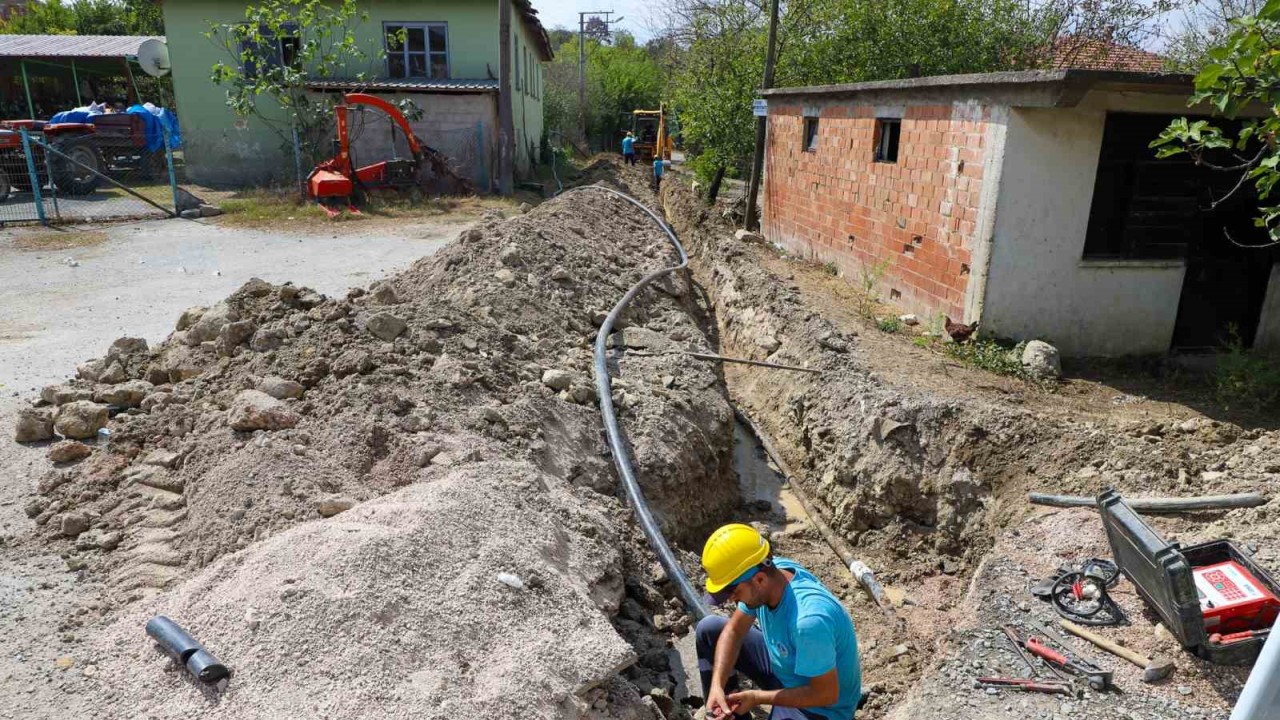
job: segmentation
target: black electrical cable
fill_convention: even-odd
[[[638,482],[612,400],[612,387],[608,369],[606,343],[616,321],[638,294],[647,286],[660,277],[687,268],[688,255],[674,232],[664,220],[641,202],[622,192],[596,185],[589,185],[569,190],[565,194],[590,190],[604,192],[620,198],[642,210],[661,228],[678,254],[680,260],[679,264],[658,270],[647,275],[629,289],[613,308],[601,325],[596,339],[595,354],[596,385],[601,411],[610,448],[627,496],[632,505],[642,530],[670,580],[675,586],[689,613],[698,620],[710,614],[710,610],[687,577],[662,533],[650,509]]]

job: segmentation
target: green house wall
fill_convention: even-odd
[[[233,23],[245,17],[243,0],[165,0],[163,8],[176,100],[184,136],[187,170],[196,181],[249,183],[293,180],[296,172],[289,143],[260,118],[236,116],[226,104],[226,88],[215,85],[209,77],[216,62],[235,62],[227,51],[205,36],[213,23]],[[371,76],[386,77],[384,62],[376,55],[382,48],[384,22],[447,22],[450,73],[453,80],[485,80],[497,78],[500,71],[499,26],[499,1],[476,0],[366,0],[361,5],[369,17],[356,28],[357,40],[373,58],[347,69],[346,76],[363,71]],[[519,92],[512,81],[516,171],[521,175],[529,173],[543,131],[542,62],[536,62],[537,78],[530,88],[522,79]],[[432,113],[448,113],[451,124],[458,125],[459,108],[476,108],[476,123],[484,123],[483,138],[496,145],[497,93],[482,93],[460,97],[450,93],[409,93],[427,115],[426,127],[432,127]],[[526,52],[534,58],[536,32],[513,5],[512,35],[513,73],[515,56]],[[496,146],[485,150],[484,157],[497,158]],[[480,110],[486,98],[492,110]],[[526,71],[524,58],[520,60],[521,73]],[[389,100],[402,96],[386,94]]]

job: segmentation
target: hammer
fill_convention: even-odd
[[[1130,649],[1126,648],[1095,634],[1076,624],[1066,620],[1060,620],[1059,623],[1062,628],[1071,634],[1086,640],[1103,649],[1117,656],[1143,668],[1143,682],[1152,683],[1165,679],[1171,674],[1175,668],[1173,661],[1166,658],[1148,658]]]

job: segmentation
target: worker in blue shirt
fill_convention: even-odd
[[[708,719],[748,718],[754,706],[772,705],[770,720],[851,720],[861,699],[861,677],[856,638],[851,618],[838,600],[818,579],[794,561],[773,557],[769,542],[749,525],[731,524],[717,529],[705,543],[702,558],[710,600],[717,605],[733,600],[737,606],[730,618],[714,615],[703,618],[696,628],[696,648]],[[760,690],[737,691],[736,671],[747,675]]]
[[[659,192],[661,180],[665,169],[664,162],[660,155],[654,158],[653,167],[653,188],[655,192]]]
[[[634,165],[637,163],[634,147],[635,138],[633,132],[628,131],[622,141],[622,152],[624,160],[627,164]]]

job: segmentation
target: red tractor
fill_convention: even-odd
[[[140,170],[143,178],[149,179],[162,176],[167,168],[164,151],[150,151],[146,149],[145,124],[143,117],[135,113],[116,113],[91,116],[90,122],[53,123],[39,120],[16,120],[0,122],[0,200],[6,198],[13,188],[30,191],[30,172],[23,150],[19,130],[24,127],[31,136],[31,145],[36,174],[41,186],[49,185],[51,172],[53,186],[61,193],[68,195],[85,195],[93,193],[101,182],[101,174],[123,170]],[[42,140],[54,150],[46,162],[43,146],[36,140]]]
[[[442,154],[424,144],[413,132],[407,120],[397,107],[378,97],[362,93],[349,93],[344,96],[344,103],[335,107],[337,137],[334,143],[335,157],[318,165],[308,176],[308,195],[320,203],[331,216],[336,216],[344,206],[355,213],[353,202],[363,197],[365,191],[386,188],[407,188],[422,185],[425,161],[437,177],[452,182],[462,194],[475,192],[471,183],[454,172]],[[407,158],[394,158],[359,167],[352,160],[349,113],[367,106],[383,112],[405,137],[411,156]]]

